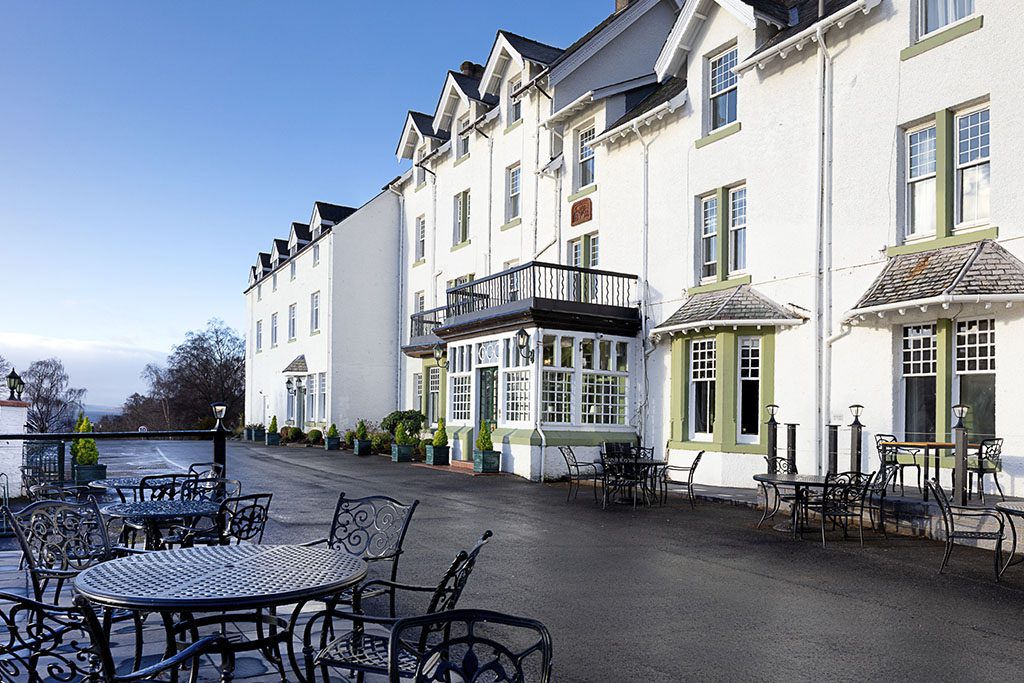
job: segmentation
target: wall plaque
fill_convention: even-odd
[[[591,220],[593,211],[591,198],[587,197],[580,200],[574,203],[571,208],[571,226],[576,226]]]

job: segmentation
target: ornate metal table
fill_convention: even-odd
[[[1014,517],[1019,517],[1024,518],[1024,502],[1008,502],[1002,501],[995,504],[995,508],[1004,515],[1009,523],[1012,539],[1012,545],[1006,561],[999,573],[1001,576],[1009,566],[1024,563],[1024,557],[1014,560],[1017,544],[1017,537],[1016,526],[1014,522]]]
[[[132,477],[122,476],[93,481],[89,483],[89,487],[103,490],[107,490],[111,489],[115,490],[123,503],[128,502],[124,492],[129,491],[137,492],[140,486],[143,477]],[[154,480],[156,484],[165,483],[161,480]]]
[[[792,505],[791,516],[791,527],[785,531],[792,531],[795,538],[799,536],[800,532],[799,511],[805,494],[805,490],[811,488],[819,488],[824,489],[827,480],[825,476],[815,475],[805,475],[786,473],[765,473],[754,475],[753,480],[776,488],[776,493],[778,486],[793,487],[795,499]],[[769,513],[767,498],[765,512],[759,524],[774,517],[780,506],[781,497],[776,494],[774,506]]]
[[[129,503],[119,503],[107,505],[101,508],[101,512],[107,516],[141,521],[145,524],[146,536],[146,548],[152,550],[162,548],[162,543],[159,522],[178,519],[186,520],[217,515],[221,507],[215,502],[199,500],[157,500],[155,501],[141,501]]]
[[[236,651],[260,651],[278,670],[283,681],[301,679],[302,671],[295,656],[292,634],[302,606],[309,600],[338,594],[358,583],[367,575],[367,565],[363,560],[340,550],[294,545],[240,545],[185,548],[135,555],[99,564],[79,574],[74,581],[75,590],[92,602],[104,606],[159,613],[164,621],[168,654],[173,654],[177,636],[188,633],[195,638],[199,628],[216,625],[245,623],[255,625],[257,639],[235,642]],[[286,675],[279,647],[286,642],[294,676]],[[286,620],[275,615],[275,607],[295,604],[291,617]],[[174,615],[182,615],[182,622],[174,623]]]

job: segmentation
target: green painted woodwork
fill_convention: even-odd
[[[573,202],[590,194],[594,193],[597,189],[597,184],[591,184],[581,189],[567,198],[567,202]]]
[[[955,222],[954,207],[955,184],[954,180],[955,164],[954,156],[955,148],[954,113],[948,109],[936,112],[936,238],[941,239],[952,235]]]
[[[507,134],[513,131],[523,125],[524,119],[520,118],[519,120],[504,129],[504,134]]]
[[[631,431],[598,431],[560,430],[546,429],[545,434],[547,447],[568,446],[599,446],[606,442],[636,441],[636,435]],[[540,446],[544,441],[539,430],[524,428],[519,429],[511,428],[497,428],[492,431],[492,440],[497,450],[501,444],[517,445]]]
[[[953,321],[949,318],[936,320],[936,438],[940,440],[951,438],[951,421],[953,369],[953,351],[955,342],[953,325]]]
[[[716,217],[717,223],[716,229],[717,233],[717,270],[716,278],[719,283],[728,280],[729,224],[728,226],[730,209],[728,201],[729,195],[728,188],[720,187],[715,192],[717,207]]]
[[[429,369],[438,365],[437,361],[432,357],[422,359],[422,391],[420,411],[427,416],[427,409],[429,393]],[[446,417],[447,384],[447,372],[445,368],[441,368],[440,375],[440,383],[438,413],[438,417]]]
[[[454,245],[450,249],[450,251],[453,252],[460,250],[471,244],[471,238],[464,241]]]
[[[454,162],[453,167],[456,167],[463,163],[469,159],[471,155],[467,153],[467,154],[458,159]]]
[[[983,16],[977,16],[956,24],[940,32],[919,41],[915,44],[901,50],[900,55],[901,60],[905,61],[940,46],[948,43],[958,38],[983,28]]]
[[[740,277],[728,278],[724,280],[691,287],[687,291],[688,296],[727,289],[750,284],[752,280],[751,275],[738,276]]]
[[[425,262],[425,258],[421,258],[413,262],[412,267],[417,267],[424,264]]]
[[[741,122],[738,121],[712,132],[695,142],[695,148],[700,149],[717,141],[735,134],[741,130]]]
[[[688,435],[688,378],[689,342],[693,339],[709,338],[708,333],[687,332],[672,339],[670,389],[671,429],[669,446],[674,449],[693,450],[704,449],[719,452],[761,454],[767,454],[767,429],[761,429],[759,443],[737,443],[738,383],[738,341],[740,337],[752,336],[761,338],[761,387],[760,407],[762,424],[768,421],[767,406],[774,402],[775,329],[770,328],[740,327],[736,329],[720,330],[714,334],[716,342],[716,367],[715,418],[711,441],[690,441]]]
[[[972,243],[987,239],[998,239],[998,227],[991,227],[982,229],[972,230],[940,238],[891,247],[887,248],[887,256],[893,256],[923,252],[945,247]]]
[[[501,231],[505,231],[521,225],[522,221],[522,217],[518,217],[501,226],[500,229]]]

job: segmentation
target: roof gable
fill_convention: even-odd
[[[779,26],[775,11],[769,15],[757,9],[749,2],[741,0],[692,0],[685,5],[678,16],[655,64],[655,71],[660,81],[664,81],[670,77],[678,75],[704,24],[716,4],[726,11],[750,30],[755,30],[758,18]],[[762,6],[768,3],[775,4],[774,0],[756,0],[757,5]]]
[[[499,86],[502,78],[512,63],[520,69],[530,62],[546,66],[559,57],[564,50],[500,29],[497,34],[481,78],[480,92],[484,95],[499,95]]]
[[[490,95],[482,96],[479,91],[480,79],[453,71],[449,71],[434,115],[432,129],[439,131],[448,131],[453,128],[452,123],[454,113],[460,104],[465,105],[468,109],[475,102],[489,107],[497,104],[497,98]]]
[[[410,110],[407,115],[405,125],[396,152],[398,159],[412,159],[416,149],[422,141],[428,138],[443,139],[433,129],[433,118],[428,114]]]
[[[688,298],[676,312],[653,330],[654,333],[669,333],[722,325],[795,325],[803,322],[804,318],[789,310],[746,284],[738,287],[696,294]]]
[[[321,223],[328,222],[334,225],[342,221],[346,218],[354,213],[357,209],[351,207],[333,204],[320,201],[315,201],[313,215],[310,222],[311,227],[315,222],[318,217]]]

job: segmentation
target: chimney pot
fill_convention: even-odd
[[[484,69],[482,65],[466,60],[460,66],[460,72],[468,77],[479,78],[483,75]]]
[[[615,0],[615,12],[617,13],[623,10],[631,4],[631,0]]]

